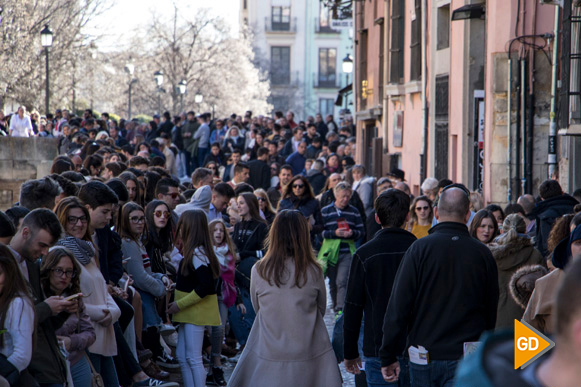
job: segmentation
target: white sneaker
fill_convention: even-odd
[[[174,332],[168,335],[162,336],[166,344],[171,347],[177,347],[178,337],[178,335],[176,331],[174,331]]]
[[[172,334],[176,332],[176,330],[174,326],[169,324],[163,324],[160,328],[160,334],[163,336],[167,336]]]

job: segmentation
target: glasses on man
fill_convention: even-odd
[[[80,221],[81,224],[85,224],[88,222],[88,218],[85,216],[78,217],[74,216],[68,216],[67,219],[68,223],[72,225],[75,225]]]
[[[135,217],[130,217],[129,220],[133,223],[137,224],[144,223],[145,221],[145,217],[141,217],[133,216]]]
[[[59,268],[54,268],[56,269],[52,269],[52,270],[57,276],[61,278],[64,276],[67,278],[73,278],[76,276],[76,272],[73,270],[69,270],[63,271],[63,270]]]
[[[169,196],[173,199],[177,199],[179,197],[179,193],[167,193],[169,194],[165,194],[165,196]]]
[[[169,218],[170,214],[170,212],[168,211],[155,211],[154,214],[156,217],[161,218]]]

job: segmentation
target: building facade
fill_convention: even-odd
[[[581,180],[565,164],[575,163],[577,137],[550,139],[550,128],[552,83],[552,51],[554,47],[555,6],[532,0],[513,2],[495,0],[466,2],[462,0],[374,0],[354,3],[356,41],[355,52],[357,139],[357,161],[370,167],[375,176],[385,175],[392,168],[402,169],[413,194],[419,195],[421,183],[426,177],[449,178],[483,194],[486,202],[502,203],[513,202],[523,193],[537,194],[537,186],[549,176],[549,143],[556,144],[557,172],[565,189],[569,188],[568,179],[581,185]],[[574,91],[570,93],[569,134],[575,133],[578,98]],[[571,24],[573,38],[566,42],[572,64],[580,43],[574,32],[577,27]],[[581,60],[576,60],[571,70],[570,90],[577,90],[576,66]],[[568,1],[571,16],[578,9]]]
[[[291,110],[295,112],[300,120],[317,113],[326,114],[337,114],[341,106],[335,106],[338,91],[352,81],[342,71],[342,60],[347,54],[352,52],[352,28],[332,28],[334,15],[324,2],[319,0],[241,0],[240,23],[251,34],[257,62],[271,81],[271,102],[276,110],[286,111]]]

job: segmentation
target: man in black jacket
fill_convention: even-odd
[[[382,230],[378,232],[374,238],[359,248],[353,257],[347,288],[344,311],[344,345],[345,367],[347,371],[356,374],[360,373],[361,360],[359,356],[358,343],[362,318],[365,312],[366,319],[364,330],[363,352],[365,356],[365,370],[368,383],[382,379],[380,367],[379,350],[381,346],[383,334],[383,321],[397,270],[404,255],[412,243],[416,240],[415,236],[404,229],[409,217],[410,197],[403,192],[393,189],[388,189],[375,199],[375,221],[381,224]]]
[[[539,194],[542,200],[535,208],[533,212],[536,220],[536,246],[543,256],[547,256],[547,242],[550,231],[554,223],[560,216],[574,212],[574,206],[578,203],[576,199],[571,196],[564,194],[560,185],[556,180],[545,180],[539,187]]]
[[[430,235],[415,242],[407,251],[398,270],[385,316],[383,330],[384,334],[380,353],[383,377],[386,382],[396,382],[401,368],[396,358],[406,351],[410,353],[410,376],[413,386],[447,386],[453,384],[454,372],[459,360],[463,355],[464,344],[478,341],[483,331],[495,329],[499,291],[497,267],[494,258],[488,248],[470,235],[466,226],[470,216],[469,190],[460,185],[453,185],[443,189],[435,214],[439,223],[430,230]],[[424,365],[421,347],[425,348],[429,360]],[[420,352],[419,356],[412,356],[415,348]]]
[[[248,182],[255,189],[261,188],[265,190],[270,189],[270,178],[271,176],[270,169],[267,163],[268,155],[268,149],[264,147],[260,147],[257,152],[257,159],[253,160],[248,163],[249,171],[250,176]]]

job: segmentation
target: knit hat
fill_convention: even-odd
[[[557,246],[553,252],[552,259],[553,265],[557,268],[564,269],[568,263],[570,259],[572,254],[571,249],[571,244],[575,241],[581,239],[581,225],[578,225],[571,233],[569,237],[562,240]]]

